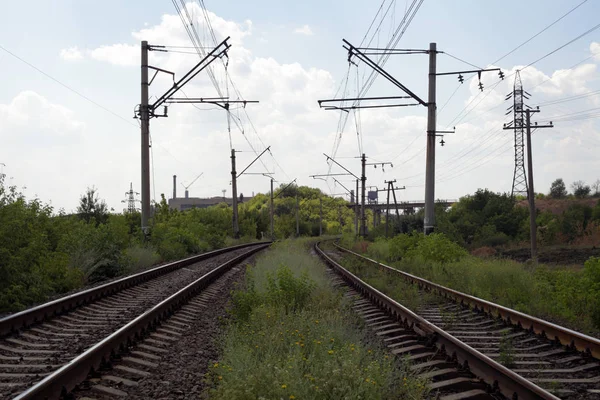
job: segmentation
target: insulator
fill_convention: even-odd
[[[460,75],[459,73],[458,78],[458,79],[461,84],[464,83],[464,78],[461,73]]]
[[[498,73],[501,80],[504,80],[505,76],[503,72],[500,70],[499,73]]]

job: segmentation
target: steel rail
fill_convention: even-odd
[[[353,287],[367,297],[373,302],[406,325],[411,326],[416,333],[430,338],[438,349],[449,354],[455,354],[457,359],[461,363],[465,363],[474,374],[485,381],[494,383],[505,397],[514,399],[516,395],[519,400],[541,399],[552,400],[559,400],[559,398],[546,391],[500,364],[457,339],[421,317],[378,290],[363,281],[329,257],[316,243],[314,248],[318,254]]]
[[[57,399],[66,394],[78,384],[86,379],[89,373],[108,363],[113,356],[129,346],[135,341],[143,336],[149,329],[154,327],[172,314],[198,292],[239,262],[253,254],[269,246],[271,243],[260,243],[262,244],[228,261],[207,273],[131,321],[75,358],[65,365],[17,396],[14,400],[37,399]]]
[[[5,317],[0,320],[0,337],[4,337],[21,329],[54,316],[115,293],[173,271],[206,259],[235,250],[258,245],[265,244],[271,242],[260,242],[233,246],[189,257],[185,259],[173,262],[160,266],[92,288],[63,297]]]
[[[491,302],[486,300],[451,289],[416,276],[399,270],[372,259],[359,254],[334,243],[337,248],[343,251],[368,261],[399,275],[408,281],[434,291],[445,297],[493,315],[497,315],[510,324],[516,325],[551,339],[573,350],[577,350],[588,354],[595,358],[600,359],[600,340],[584,334],[541,319]]]

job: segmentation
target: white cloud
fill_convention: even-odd
[[[592,42],[590,45],[590,51],[593,56],[594,54],[594,57],[595,59],[600,61],[600,43],[598,42]]]
[[[301,27],[294,30],[294,33],[309,36],[315,35],[314,34],[310,27],[306,24]]]
[[[140,49],[139,45],[119,44],[113,44],[115,45],[102,46],[93,50],[89,51],[90,56],[95,60],[102,61],[121,66],[136,66],[140,64]]]
[[[83,59],[83,55],[81,51],[79,50],[77,46],[76,46],[65,49],[61,49],[60,53],[60,57],[65,60],[68,61],[75,61]]]

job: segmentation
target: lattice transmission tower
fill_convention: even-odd
[[[515,77],[513,92],[506,96],[507,101],[512,97],[513,101],[513,105],[508,110],[513,112],[514,117],[512,125],[514,132],[514,149],[515,161],[511,196],[520,195],[527,197],[528,189],[525,168],[525,145],[524,134],[525,130],[524,115],[524,108],[528,106],[524,105],[524,100],[529,99],[530,94],[523,89],[519,71],[517,69]]]
[[[140,203],[140,200],[136,199],[136,196],[140,194],[139,193],[133,191],[132,183],[130,183],[130,190],[124,193],[128,196],[127,197],[126,199],[121,201],[123,203],[127,203],[127,209],[123,211],[127,213],[134,213],[140,210],[136,207],[136,203]]]

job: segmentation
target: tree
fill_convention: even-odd
[[[584,181],[579,180],[572,183],[571,187],[576,198],[584,198],[590,195],[591,189],[589,185],[585,185]]]
[[[559,178],[552,182],[550,189],[549,197],[556,199],[558,199],[565,198],[568,194],[567,189],[566,191],[566,186],[562,178]]]
[[[88,187],[86,193],[80,197],[80,203],[77,209],[79,216],[88,223],[94,218],[96,225],[107,223],[108,217],[108,208],[104,200],[100,200],[98,197],[97,189]]]
[[[600,197],[600,179],[597,179],[591,186],[594,191],[593,192],[593,196],[596,197]]]

